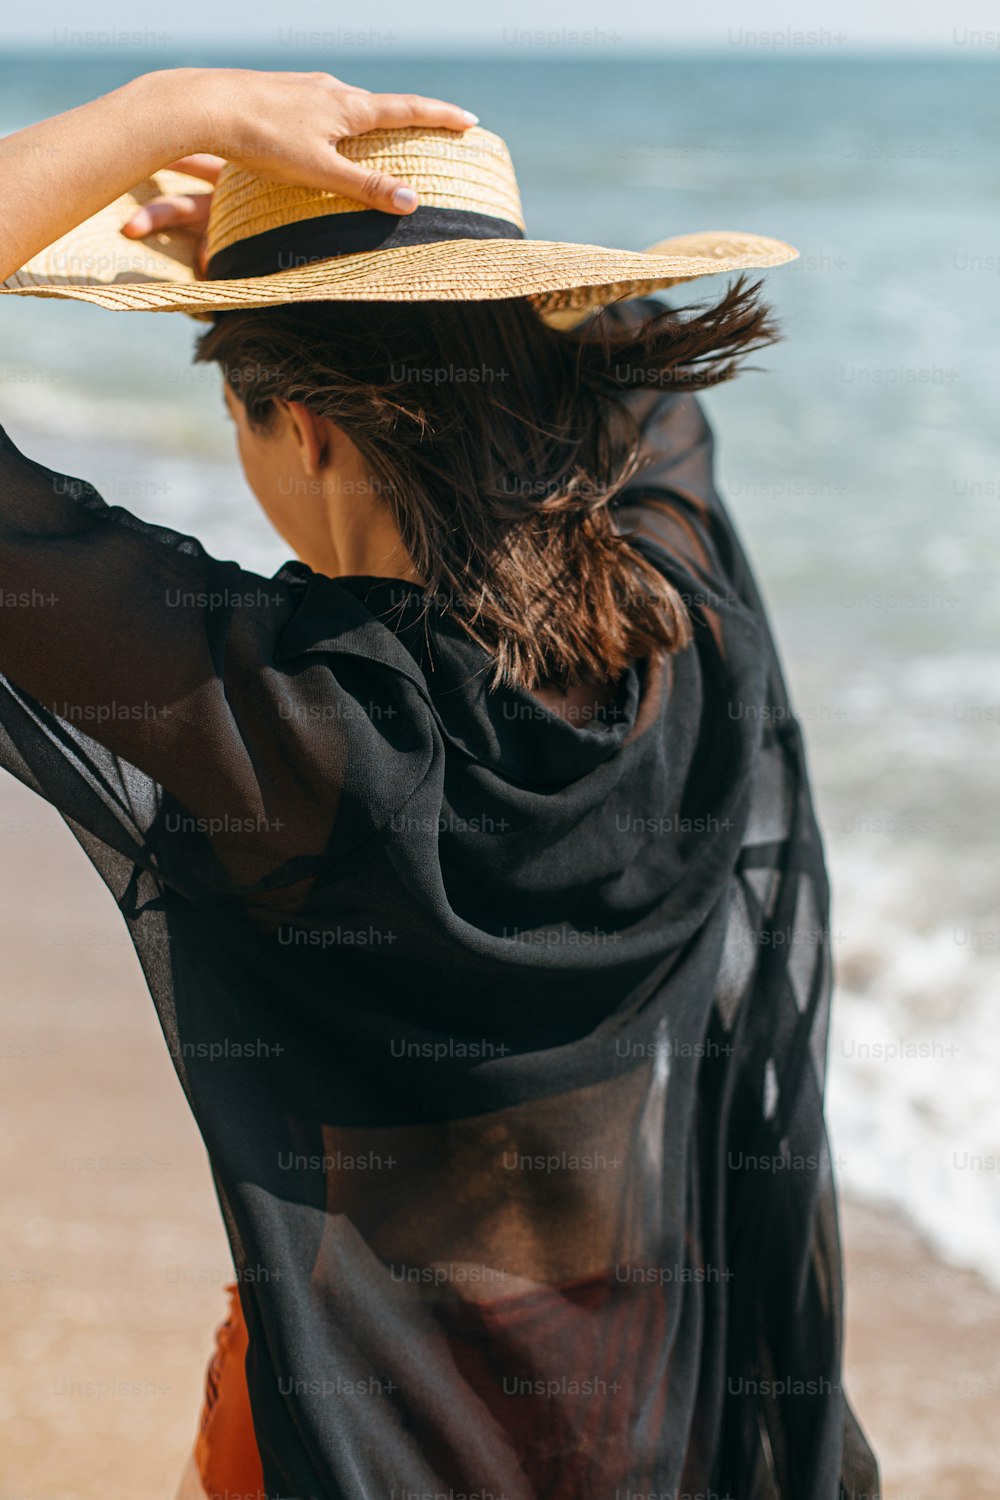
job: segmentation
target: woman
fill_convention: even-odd
[[[693,235],[637,253],[527,241],[506,148],[450,104],[355,91],[326,76],[184,70],[152,75],[3,143],[3,270],[11,294],[78,297],[111,308],[180,310],[208,320],[196,357],[218,363],[249,486],[298,558],[266,581],[30,462],[6,438],[0,455],[0,554],[5,586],[28,602],[0,616],[0,760],[63,813],[117,899],[141,959],[173,1059],[207,1146],[236,1266],[235,1295],[214,1356],[187,1494],[358,1498],[477,1493],[517,1500],[601,1500],[642,1492],[804,1500],[875,1494],[876,1467],[841,1387],[841,1263],[821,1101],[829,982],[826,879],[799,736],[753,579],[711,478],[711,438],[692,392],[722,380],[775,333],[753,289],[739,281],[714,308],[673,312],[637,295],[709,272],[781,263],[790,247],[749,235]]]

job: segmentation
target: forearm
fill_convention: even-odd
[[[340,154],[337,147],[345,138],[374,130],[419,127],[464,131],[477,123],[477,116],[445,101],[409,94],[373,94],[324,73],[267,73],[254,70],[184,68],[145,74],[99,99],[25,129],[0,142],[0,282],[19,270],[30,258],[157,170],[179,159],[206,154],[224,158],[249,171],[289,183],[341,194],[376,210],[406,215],[416,208],[419,194],[401,179]]]
[[[175,159],[206,148],[201,144],[208,125],[199,70],[177,69],[143,75],[108,94],[0,140],[0,280],[6,279],[34,255],[155,171]]]

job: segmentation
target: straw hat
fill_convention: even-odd
[[[340,194],[279,183],[227,163],[215,187],[208,228],[206,274],[201,280],[194,267],[195,241],[181,232],[161,232],[140,241],[126,239],[119,231],[139,207],[162,193],[205,192],[205,182],[176,172],[160,171],[41,252],[0,286],[0,293],[75,299],[122,311],[180,311],[203,319],[222,309],[332,300],[371,301],[488,300],[529,296],[551,322],[572,323],[597,305],[712,274],[776,266],[798,255],[790,245],[763,236],[725,231],[693,233],[661,241],[642,252],[527,239],[513,164],[502,139],[476,126],[466,132],[418,128],[373,131],[340,141],[338,149],[352,160],[403,179],[418,191],[420,205],[406,217],[371,209]]]

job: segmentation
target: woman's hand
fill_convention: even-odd
[[[204,275],[206,258],[206,235],[214,185],[225,162],[221,156],[202,153],[183,158],[168,164],[167,169],[202,179],[213,185],[209,191],[186,194],[167,194],[155,198],[141,208],[122,228],[122,234],[136,240],[168,229],[189,232],[198,242],[195,260],[199,275]]]
[[[464,130],[478,121],[474,114],[440,100],[409,94],[376,94],[347,84],[327,73],[274,73],[235,69],[181,70],[193,79],[185,96],[202,122],[204,134],[193,150],[219,156],[257,174],[293,184],[338,192],[376,209],[400,213],[411,212],[418,200],[413,189],[396,177],[368,169],[338,154],[338,141],[376,129],[417,126]]]
[[[400,215],[417,206],[415,190],[394,176],[365,169],[337,152],[339,140],[378,128],[421,126],[464,131],[477,119],[459,106],[417,95],[373,94],[323,73],[271,73],[237,69],[178,69],[146,74],[96,100],[0,139],[0,281],[10,276],[38,252],[159,169],[197,157],[201,165],[182,168],[213,183],[218,165],[204,158],[222,158],[274,179],[344,194],[369,207]],[[125,237],[135,238],[182,222],[195,233],[204,227],[211,194],[178,197],[170,207],[154,203],[133,217]],[[66,265],[66,275],[88,276],[89,268]]]

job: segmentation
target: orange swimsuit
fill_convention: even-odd
[[[453,1359],[465,1378],[508,1433],[533,1492],[558,1500],[573,1500],[584,1489],[587,1467],[603,1469],[601,1454],[612,1467],[629,1449],[627,1435],[637,1400],[664,1405],[668,1382],[660,1365],[666,1341],[667,1302],[660,1288],[645,1288],[646,1316],[638,1317],[631,1297],[622,1295],[610,1271],[481,1303],[462,1303],[443,1314]],[[207,1371],[204,1403],[195,1446],[195,1465],[209,1500],[265,1500],[262,1469],[253,1427],[244,1367],[248,1338],[236,1284],[230,1284],[228,1315],[217,1331],[215,1349]],[[596,1380],[606,1399],[552,1399],[544,1390],[512,1393],[501,1380],[496,1341],[502,1342],[508,1332],[543,1356],[558,1349],[568,1368]],[[587,1441],[569,1460],[558,1430],[567,1425],[587,1433]],[[584,1308],[592,1315],[581,1324],[579,1314]]]
[[[253,1427],[244,1363],[248,1345],[248,1335],[235,1282],[225,1287],[229,1302],[227,1316],[217,1330],[215,1348],[206,1373],[205,1394],[194,1451],[195,1464],[204,1490],[211,1500],[264,1500],[263,1474]]]

